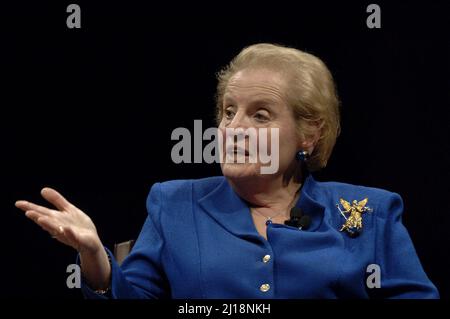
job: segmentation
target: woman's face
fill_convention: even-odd
[[[284,95],[284,91],[287,84],[281,74],[267,69],[243,69],[230,78],[223,99],[223,115],[219,128],[224,138],[224,153],[227,149],[225,132],[225,128],[240,128],[244,129],[253,128],[257,131],[258,151],[261,138],[260,128],[268,128],[267,141],[268,153],[273,157],[272,151],[276,152],[277,147],[271,144],[271,128],[279,128],[278,151],[279,163],[277,172],[268,175],[275,176],[283,175],[295,160],[295,154],[300,149],[301,143],[296,132],[296,124],[291,110],[288,106]],[[247,155],[245,163],[227,162],[222,160],[221,166],[224,177],[234,179],[261,176],[261,166],[269,166],[271,163],[261,163],[259,153],[256,163],[249,163]],[[245,151],[249,152],[249,137],[245,135]]]

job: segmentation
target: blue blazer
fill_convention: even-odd
[[[147,200],[148,216],[132,251],[120,267],[111,257],[112,271],[110,297],[115,298],[371,298],[439,298],[438,292],[423,270],[407,231],[401,221],[403,206],[400,196],[384,190],[333,182],[316,182],[310,174],[306,179],[296,206],[312,218],[310,227],[306,230],[275,223],[267,225],[267,240],[257,232],[247,205],[234,191],[223,176],[192,180],[177,180],[153,184]],[[367,197],[372,212],[362,214],[363,229],[358,237],[352,238],[344,231],[340,231],[345,219],[336,206],[341,197],[348,201],[361,200]],[[366,281],[374,282],[373,271],[372,264],[379,265],[380,288],[369,288]],[[83,281],[82,290],[87,298],[106,298],[92,291]]]

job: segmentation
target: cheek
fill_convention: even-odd
[[[218,126],[219,131],[220,130],[223,130],[225,126],[224,120],[223,117]]]
[[[261,152],[270,156],[276,156],[281,169],[287,168],[295,159],[295,155],[297,151],[297,142],[298,138],[295,131],[288,127],[279,127],[277,135],[274,130],[268,129],[266,133],[263,131],[258,131],[257,138],[258,148],[259,152]]]
[[[288,164],[293,160],[295,159],[295,155],[297,151],[296,147],[295,147],[294,143],[286,142],[281,142],[280,144],[280,148],[279,152],[280,156],[280,163],[283,162],[288,163]]]
[[[223,122],[222,121],[217,129],[217,133],[219,140],[220,141],[222,142],[222,146],[225,150],[226,140],[226,130],[223,124]]]
[[[284,161],[291,162],[295,157],[295,155],[298,150],[298,144],[299,138],[294,127],[290,126],[291,127],[280,128],[279,134],[279,138],[280,142],[279,144],[280,162]]]

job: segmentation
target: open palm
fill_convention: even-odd
[[[96,228],[90,217],[69,202],[60,194],[56,190],[49,188],[43,188],[41,194],[45,199],[56,207],[56,209],[52,209],[23,200],[17,201],[15,205],[21,210],[25,211],[25,215],[49,233],[54,238],[67,245],[72,247],[78,251],[93,254],[97,252],[102,247],[101,242],[98,236]]]

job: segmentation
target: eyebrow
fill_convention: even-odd
[[[257,106],[263,104],[266,106],[270,105],[271,104],[277,103],[279,102],[269,97],[257,97],[249,103],[251,107],[252,106]],[[224,95],[223,101],[233,101],[234,103],[235,99],[232,96],[228,95]],[[226,107],[225,105],[224,107]]]

